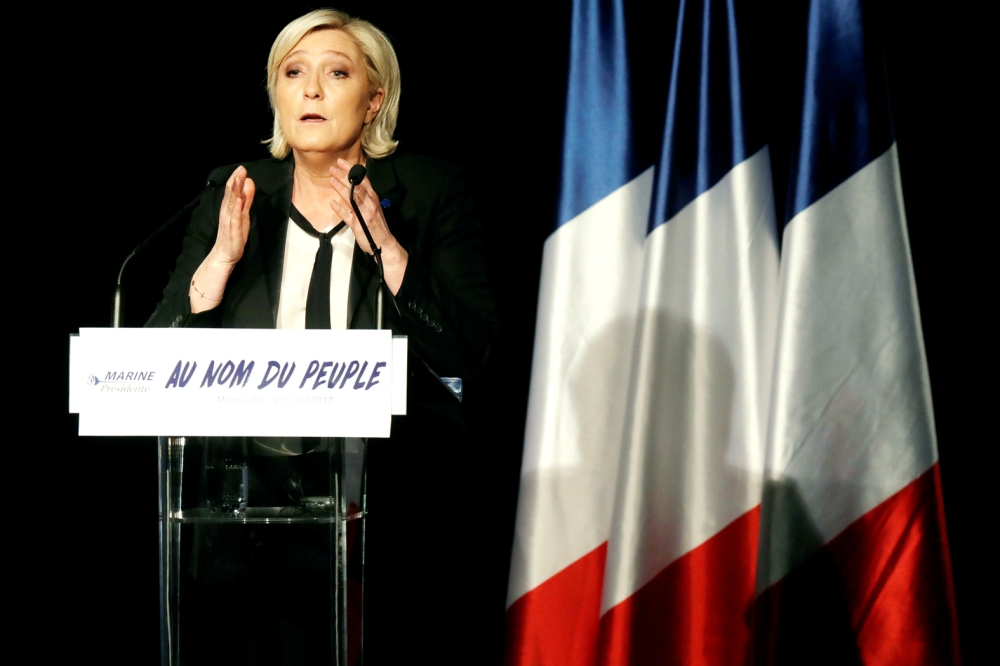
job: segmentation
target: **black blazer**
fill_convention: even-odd
[[[416,408],[425,403],[452,403],[446,416],[457,416],[457,402],[435,377],[460,377],[466,383],[481,371],[498,336],[498,321],[486,270],[479,225],[460,170],[447,162],[408,154],[394,154],[386,158],[367,160],[368,179],[383,203],[385,217],[391,232],[409,253],[407,269],[396,297],[401,316],[387,297],[383,299],[383,325],[397,334],[409,335],[410,371],[408,403]],[[293,159],[268,159],[244,165],[256,185],[248,240],[243,256],[230,277],[222,302],[210,311],[192,314],[188,294],[192,277],[215,243],[224,188],[206,191],[192,216],[177,264],[159,304],[146,326],[261,328],[275,328],[293,181]],[[374,260],[356,246],[349,289],[348,329],[374,328],[378,281]],[[226,180],[238,164],[214,170],[212,178]],[[441,415],[441,404],[432,409]]]

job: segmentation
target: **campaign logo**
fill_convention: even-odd
[[[87,375],[86,384],[91,387],[96,387],[100,385],[100,392],[146,392],[150,389],[147,384],[153,381],[155,377],[155,371],[110,371],[105,373],[103,378],[93,374]]]

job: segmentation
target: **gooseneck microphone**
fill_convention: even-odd
[[[112,320],[111,325],[114,329],[123,325],[123,294],[122,281],[125,268],[134,257],[140,254],[159,239],[164,233],[186,217],[197,205],[206,191],[213,190],[226,182],[228,175],[225,169],[221,168],[210,173],[204,190],[195,198],[183,207],[129,253],[122,264],[118,275],[114,294]]]
[[[354,188],[363,181],[366,175],[366,170],[363,165],[357,164],[351,168],[348,174],[348,179],[351,186],[350,193],[350,203],[362,227],[363,231],[375,257],[378,270],[380,287],[378,291],[377,314],[377,329],[382,330],[382,297],[383,291],[387,293],[398,315],[402,316],[401,312],[395,297],[385,284],[384,271],[381,258],[381,249],[376,246],[366,223],[358,207],[354,197]],[[461,397],[428,365],[426,361],[422,361],[424,365],[431,374],[435,378],[447,389],[449,394],[461,403]]]
[[[393,294],[389,291],[385,282],[383,265],[381,255],[381,249],[376,245],[368,227],[355,200],[354,193],[355,187],[363,181],[366,175],[366,168],[360,164],[355,164],[348,173],[348,179],[351,186],[350,193],[350,203],[361,225],[363,231],[375,258],[379,278],[380,288],[378,292],[377,316],[377,328],[382,329],[382,297],[383,289],[387,292],[398,314],[401,314]]]
[[[356,203],[354,193],[355,187],[361,183],[366,176],[366,168],[360,164],[356,164],[349,170],[348,179],[351,186],[350,193],[350,203],[362,227],[363,231],[375,257],[379,269],[380,279],[384,280],[384,274],[382,270],[381,255],[381,249],[375,243],[368,227]]]

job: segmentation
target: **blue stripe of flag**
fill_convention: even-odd
[[[681,0],[675,36],[661,154],[656,173],[649,225],[649,232],[667,221],[698,196],[708,190],[735,166],[764,146],[763,129],[757,119],[746,112],[743,60],[740,47],[745,7],[738,13],[733,0]]]
[[[631,154],[629,84],[624,15],[621,0],[573,0],[569,71],[560,198],[556,227],[566,223],[635,177]]]
[[[791,53],[793,60],[805,63],[800,79],[792,80],[794,99],[801,100],[797,117],[793,116],[789,141],[787,192],[785,196],[785,223],[887,150],[893,141],[883,59],[878,36],[878,27],[872,4],[854,0],[813,0],[808,6],[805,53]]]

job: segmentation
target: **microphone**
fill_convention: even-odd
[[[124,270],[131,259],[140,254],[180,220],[184,219],[199,202],[206,191],[214,190],[225,183],[230,175],[225,167],[221,167],[212,171],[208,177],[205,188],[201,193],[176,213],[148,237],[132,250],[122,263],[117,279],[113,301],[112,328],[120,328],[123,323],[123,296],[122,281]]]
[[[368,227],[355,200],[354,193],[355,189],[364,179],[366,175],[366,168],[360,164],[356,164],[349,170],[348,179],[351,186],[350,193],[350,203],[356,215],[375,258],[381,287],[378,293],[377,320],[377,328],[381,330],[382,306],[382,289],[387,289],[384,276],[384,269],[381,257],[381,249],[376,245]],[[400,311],[393,294],[389,292],[390,298],[398,314]]]
[[[353,186],[357,186],[362,182],[366,175],[366,168],[360,164],[355,164],[350,170],[348,175],[349,183]]]

